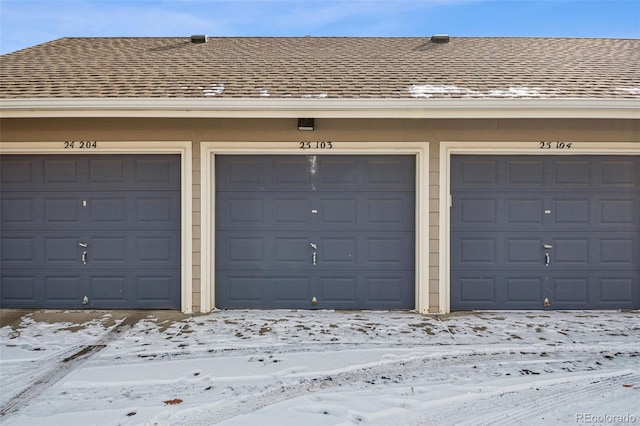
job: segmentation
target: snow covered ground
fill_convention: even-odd
[[[36,321],[32,315],[24,315],[18,328],[0,328],[1,424],[5,425],[294,425],[317,426],[331,425],[534,424],[640,424],[640,312],[589,311],[475,312],[437,317],[404,312],[277,311],[221,311],[170,322],[150,314],[136,321],[114,321],[110,313],[100,312],[82,324]]]

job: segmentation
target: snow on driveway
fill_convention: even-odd
[[[113,321],[105,311],[79,327],[67,322],[38,322],[27,314],[15,330],[7,326],[0,329],[1,424],[6,425],[283,425],[329,425],[534,424],[640,424],[640,312],[590,311],[475,312],[443,316],[426,316],[405,312],[277,311],[221,311],[169,323],[151,314],[131,325]]]

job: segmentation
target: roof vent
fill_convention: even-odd
[[[431,42],[436,43],[448,43],[450,39],[450,36],[447,34],[435,34],[431,36]]]
[[[207,41],[207,36],[205,35],[192,35],[190,39],[192,44],[199,44],[206,43]]]

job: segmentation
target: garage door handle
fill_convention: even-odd
[[[87,252],[85,251],[83,251],[82,258],[82,262],[83,264],[87,264]]]
[[[317,264],[317,252],[314,251],[312,257],[313,265],[316,266]]]
[[[550,257],[549,253],[545,253],[545,266],[549,266],[550,261]]]
[[[553,247],[552,245],[548,244],[543,244],[543,248],[546,249],[552,249]]]

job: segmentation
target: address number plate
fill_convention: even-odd
[[[302,141],[300,142],[299,143],[299,148],[302,149],[333,149],[333,142],[331,141]]]
[[[93,141],[88,140],[86,141],[65,141],[63,145],[65,149],[94,149],[98,148],[98,144],[97,141],[93,140]]]

